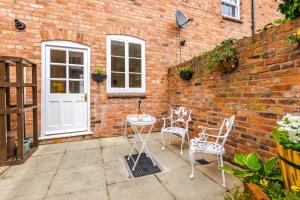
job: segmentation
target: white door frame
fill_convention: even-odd
[[[41,135],[39,139],[50,139],[55,138],[66,137],[82,135],[92,134],[90,130],[90,47],[89,47],[85,45],[73,42],[68,41],[54,40],[55,41],[50,41],[42,42],[42,47],[41,62],[42,66],[40,67],[42,68],[41,73],[42,78],[41,79]],[[46,66],[46,49],[48,46],[55,47],[71,48],[78,49],[82,49],[87,51],[87,72],[86,79],[87,95],[87,126],[88,130],[84,132],[78,132],[66,133],[54,135],[47,135],[45,134],[46,130],[46,93],[47,95],[46,88]]]

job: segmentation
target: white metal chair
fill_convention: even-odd
[[[170,135],[173,134],[180,136],[182,138],[181,145],[181,154],[183,154],[183,152],[182,150],[185,137],[186,135],[189,142],[188,129],[189,122],[191,121],[191,110],[187,110],[187,109],[183,107],[180,107],[175,109],[176,108],[171,109],[171,114],[169,117],[163,118],[162,119],[164,122],[163,126],[161,130],[161,134],[163,145],[162,150],[166,149],[165,148],[165,143],[163,135],[164,133],[168,133],[169,135],[169,144],[171,144]],[[167,127],[167,125],[166,120],[169,119],[170,121],[170,126]]]
[[[222,124],[220,128],[219,129],[211,128],[201,126],[197,127],[203,130],[200,134],[199,132],[199,137],[196,137],[190,140],[190,146],[189,155],[192,167],[192,172],[190,178],[194,178],[194,171],[195,159],[194,154],[197,153],[202,153],[213,154],[217,155],[218,165],[223,167],[223,156],[225,152],[225,150],[224,146],[228,138],[230,132],[231,132],[235,117],[236,116],[232,116],[232,117],[224,119]],[[217,135],[208,134],[207,135],[206,130],[218,131]],[[222,175],[223,185],[225,188],[225,175],[223,170],[222,169]]]

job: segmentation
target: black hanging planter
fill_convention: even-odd
[[[97,82],[101,82],[106,80],[107,76],[106,74],[102,74],[92,73],[91,76],[93,80]]]
[[[190,80],[193,76],[193,71],[189,72],[185,72],[181,71],[180,73],[180,77],[185,80]]]

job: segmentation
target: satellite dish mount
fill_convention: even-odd
[[[183,40],[181,37],[181,29],[185,27],[188,24],[194,20],[191,18],[187,19],[183,14],[181,11],[177,10],[176,13],[176,20],[178,28],[179,40],[180,56],[180,61],[181,59],[181,49],[184,45],[185,47],[186,40]]]

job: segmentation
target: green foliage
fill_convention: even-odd
[[[104,71],[104,69],[100,67],[97,67],[94,72],[96,74],[101,74],[99,75],[105,74]]]
[[[299,200],[300,198],[300,192],[294,192],[292,191],[290,192],[284,189],[283,188],[282,184],[278,182],[272,182],[267,186],[262,186],[262,188],[268,196],[270,199],[275,200]]]
[[[230,173],[239,178],[244,182],[247,183],[252,183],[260,185],[266,185],[271,181],[282,181],[282,177],[280,173],[280,171],[277,167],[278,157],[273,157],[264,162],[261,159],[257,154],[253,152],[247,155],[236,154],[234,157],[235,162],[240,165],[244,169],[237,169],[226,167],[221,167],[220,169],[226,171],[224,172]]]
[[[288,131],[284,130],[281,130],[277,128],[275,128],[274,131],[275,133],[272,135],[275,141],[280,144],[284,146],[285,148],[300,152],[300,143],[295,143],[290,140],[288,135]]]
[[[194,72],[193,71],[193,69],[191,65],[187,65],[186,67],[180,69],[180,73],[187,74]]]
[[[209,73],[211,73],[215,71],[220,71],[223,73],[229,73],[233,71],[237,65],[238,61],[237,55],[236,53],[236,49],[233,45],[233,43],[238,41],[238,39],[232,38],[231,39],[225,40],[219,45],[217,46],[211,51],[206,52],[202,53],[202,62],[201,62],[205,67],[205,71]]]
[[[274,22],[266,24],[263,28],[258,30],[258,32],[262,32],[267,30],[271,28],[285,23],[289,21],[290,20],[284,19],[276,19]]]
[[[224,200],[251,200],[251,194],[250,196],[249,192],[244,191],[242,192],[238,189],[237,188],[233,194],[231,194],[229,193],[225,195]]]
[[[300,16],[300,0],[281,0],[281,2],[278,7],[278,9],[285,17],[285,19],[290,20],[292,20]]]

